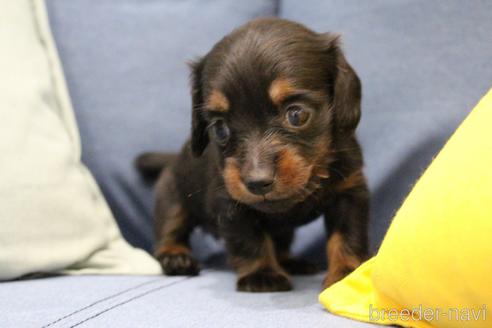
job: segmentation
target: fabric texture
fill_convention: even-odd
[[[101,276],[60,277],[38,280],[11,282],[0,285],[0,320],[2,328],[64,328],[73,327],[96,328],[107,327],[130,328],[182,328],[225,327],[244,328],[259,327],[282,328],[288,327],[331,328],[374,328],[379,326],[359,322],[326,313],[317,299],[323,275],[307,277],[295,277],[293,281],[296,289],[288,293],[239,293],[234,290],[235,276],[231,271],[207,270],[202,275],[195,277]]]
[[[51,37],[43,1],[18,0],[2,2],[0,13],[0,129],[0,152],[3,156],[0,165],[0,279],[10,279],[35,272],[106,273],[161,273],[158,264],[145,252],[130,247],[122,238],[113,217],[92,177],[80,160],[80,142],[76,124],[62,73]]]
[[[491,326],[492,320],[486,311],[492,307],[492,286],[490,280],[492,249],[490,238],[492,231],[492,170],[492,130],[492,88],[451,138],[417,183],[395,217],[377,255],[345,279],[324,291],[320,296],[320,300],[331,312],[365,321],[414,327],[480,327]],[[395,314],[389,318],[391,308]]]

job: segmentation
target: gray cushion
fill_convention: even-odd
[[[376,326],[361,323],[332,315],[325,311],[317,301],[322,276],[295,279],[296,291],[287,293],[268,293],[260,294],[238,293],[234,291],[234,277],[231,272],[210,271],[200,277],[190,278],[108,276],[64,277],[6,283],[0,286],[0,318],[3,328],[18,327],[116,327],[164,327],[168,328],[177,327],[245,327],[303,327],[320,328],[336,327],[359,328]]]

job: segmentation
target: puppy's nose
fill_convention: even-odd
[[[257,195],[262,195],[266,194],[273,189],[273,179],[265,178],[261,179],[247,180],[246,185],[250,192]]]

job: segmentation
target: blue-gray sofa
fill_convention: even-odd
[[[138,175],[132,161],[139,152],[151,150],[178,150],[190,131],[190,102],[186,61],[206,53],[221,37],[248,20],[262,16],[277,16],[298,21],[320,32],[331,31],[341,33],[347,57],[360,76],[363,86],[362,120],[358,132],[365,153],[367,174],[372,194],[371,250],[376,252],[393,215],[415,181],[454,130],[492,84],[492,2],[476,0],[465,1],[389,0],[358,1],[354,0],[254,0],[250,1],[204,0],[47,0],[51,25],[63,65],[82,137],[83,159],[97,179],[125,237],[131,244],[151,251],[153,243],[152,186]],[[254,294],[236,292],[233,274],[225,261],[221,243],[197,230],[191,246],[205,267],[198,277],[113,276],[70,276],[8,282],[0,284],[0,327],[337,327],[365,327],[370,325],[337,317],[326,312],[317,301],[323,275],[294,278],[294,292]],[[323,264],[325,255],[322,222],[318,220],[298,231],[293,252]]]

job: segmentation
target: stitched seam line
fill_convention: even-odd
[[[76,327],[89,321],[99,316],[116,308],[131,302],[138,299],[155,292],[167,288],[165,287],[170,287],[174,285],[194,277],[190,276],[189,276],[182,279],[169,284],[159,286],[142,293],[134,296],[122,302],[116,304],[97,313],[83,320],[78,322],[71,326],[69,327],[71,328]]]
[[[274,9],[274,16],[279,16],[281,12],[282,8],[282,3],[280,3],[284,0],[274,0],[274,5],[273,3]]]
[[[151,284],[157,281],[162,280],[160,279],[153,279],[126,289],[119,292],[115,294],[110,295],[92,303],[86,306],[72,312],[49,323],[45,325],[44,325],[40,328],[45,328],[53,325],[61,321],[81,312],[94,306],[101,303],[111,299],[119,296],[130,291],[134,290],[146,285]]]

